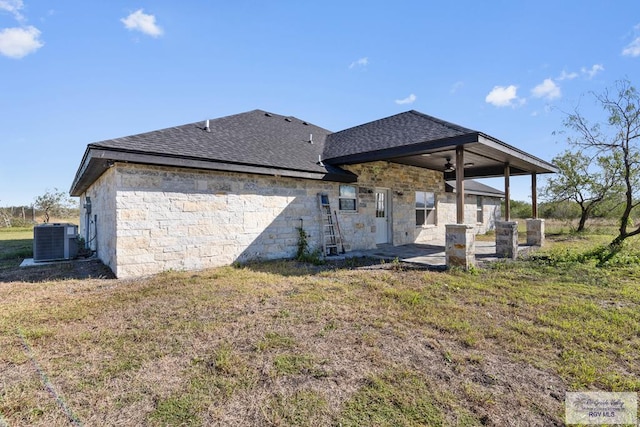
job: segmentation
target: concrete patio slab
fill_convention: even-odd
[[[398,246],[394,246],[389,244],[384,245],[380,245],[375,249],[349,252],[345,255],[348,257],[367,257],[376,258],[384,260],[393,260],[397,259],[402,262],[411,263],[441,269],[446,268],[445,246],[445,242],[434,242],[430,244],[411,244]],[[495,241],[475,241],[476,262],[480,265],[489,262],[506,259],[496,254],[496,245]],[[532,248],[526,245],[520,245],[518,251],[519,255],[525,253]]]

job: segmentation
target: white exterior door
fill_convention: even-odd
[[[384,189],[376,188],[375,193],[376,239],[376,244],[382,244],[389,243],[389,211],[388,190]]]

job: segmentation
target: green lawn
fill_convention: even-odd
[[[340,268],[323,268],[286,261],[214,269],[201,272],[169,272],[141,280],[76,280],[0,283],[0,425],[67,426],[73,419],[84,425],[408,426],[533,425],[563,425],[565,392],[579,390],[640,391],[640,267],[632,244],[605,269],[580,254],[611,237],[599,234],[580,236],[564,233],[550,237],[548,246],[531,260],[494,263],[490,268],[445,273],[411,269],[392,262],[376,269],[353,260]]]
[[[0,228],[0,275],[3,268],[14,266],[22,261],[22,258],[33,257],[33,227],[26,227],[24,228]]]

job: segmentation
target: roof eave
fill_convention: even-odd
[[[89,144],[84,156],[69,193],[73,196],[80,196],[88,188],[110,167],[116,162],[185,168],[193,169],[256,174],[288,177],[349,183],[357,181],[357,175],[333,166],[327,167],[327,173],[299,170],[295,170],[257,165],[240,164],[182,157],[178,156],[169,156],[152,153],[144,153],[100,148]]]

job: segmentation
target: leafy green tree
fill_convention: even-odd
[[[612,156],[599,156],[592,158],[579,151],[575,152],[565,151],[552,160],[553,164],[557,166],[559,172],[547,180],[547,185],[542,189],[543,197],[550,202],[574,201],[580,208],[579,222],[577,232],[584,231],[587,219],[591,217],[597,207],[612,197],[619,180],[619,162]]]
[[[551,201],[549,202],[544,202],[540,203],[539,208],[540,215],[544,218],[550,219],[567,220],[572,220],[580,217],[580,208],[575,202],[569,201],[561,201],[559,202]]]
[[[640,202],[640,95],[628,79],[618,80],[613,88],[606,90],[601,94],[593,94],[597,105],[602,108],[607,117],[605,121],[597,122],[593,124],[576,108],[573,113],[568,115],[565,121],[565,125],[577,133],[577,137],[570,140],[573,145],[581,149],[594,153],[596,157],[600,156],[612,158],[619,162],[621,186],[624,197],[622,203],[623,209],[619,221],[619,232],[610,245],[612,249],[619,248],[625,239],[640,234],[640,224],[636,225],[632,224],[632,214],[636,212]]]
[[[532,207],[531,203],[525,201],[511,200],[510,209],[510,213],[512,218],[519,218],[521,219],[526,218],[530,218],[532,215]],[[504,218],[505,207],[504,200],[501,204],[502,213]]]
[[[69,209],[73,209],[75,203],[69,198],[65,192],[60,191],[56,188],[53,191],[47,190],[44,194],[35,198],[34,205],[35,208],[41,211],[44,216],[44,223],[49,223],[51,216],[64,216],[68,214]]]

